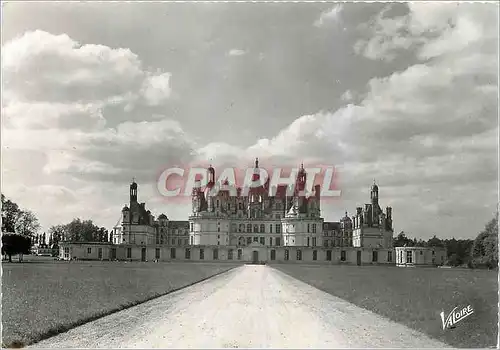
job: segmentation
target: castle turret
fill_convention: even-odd
[[[212,188],[215,184],[215,169],[210,165],[208,169],[207,170],[208,176],[208,180],[207,187]]]
[[[392,208],[390,207],[386,207],[386,214],[385,229],[392,232],[393,231],[392,220]]]
[[[372,205],[375,206],[375,204],[378,204],[378,187],[376,183],[375,184],[375,180],[371,188],[371,197]]]
[[[130,209],[125,205],[122,210],[122,223],[130,224]]]
[[[137,201],[137,192],[138,186],[134,179],[130,186],[130,203],[136,203]]]
[[[303,164],[302,163],[297,176],[296,187],[296,194],[301,195],[303,196],[304,194],[306,183],[306,179],[307,175],[305,170],[303,166]]]

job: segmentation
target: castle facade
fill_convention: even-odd
[[[231,187],[227,181],[216,183],[215,169],[211,166],[207,170],[207,185],[202,188],[200,179],[196,181],[191,197],[192,209],[187,221],[172,221],[163,213],[156,219],[143,203],[138,203],[138,185],[133,181],[130,186],[129,203],[123,207],[120,221],[113,230],[108,243],[87,243],[63,242],[59,256],[64,259],[95,259],[155,261],[186,260],[217,260],[257,262],[300,262],[370,264],[395,264],[393,242],[392,208],[387,207],[384,213],[379,204],[379,187],[374,183],[370,191],[370,202],[356,209],[355,215],[349,216],[347,212],[338,222],[325,222],[321,215],[320,186],[316,185],[312,194],[305,194],[307,173],[301,165],[293,189],[290,193],[286,185],[280,185],[273,191],[269,191],[269,180],[247,191]],[[259,180],[259,163],[255,160],[253,181]]]
[[[231,189],[226,186],[223,190],[215,181],[215,169],[211,166],[207,169],[208,181],[207,187],[201,188],[199,180],[193,190],[192,199],[192,212],[189,218],[189,244],[193,246],[232,246],[243,247],[248,246],[277,247],[355,247],[392,248],[393,229],[392,224],[392,210],[389,206],[383,214],[378,201],[378,187],[375,183],[371,189],[371,203],[365,205],[365,209],[358,207],[354,216],[350,217],[346,214],[339,222],[325,222],[321,216],[320,195],[320,185],[315,185],[313,195],[305,196],[307,174],[303,166],[300,167],[292,196],[288,196],[286,186],[278,186],[273,195],[269,195],[269,181],[259,187],[251,188],[245,195],[240,187],[236,189],[237,196],[230,196]],[[254,175],[258,176],[258,160],[256,160]]]

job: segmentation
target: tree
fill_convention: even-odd
[[[404,231],[401,231],[398,235],[393,242],[394,247],[413,246],[414,246],[414,244],[413,240],[412,240],[405,235]]]
[[[457,253],[452,253],[448,258],[445,264],[449,266],[459,266],[461,263],[461,259]]]
[[[6,199],[6,198],[2,193],[1,197],[2,209],[1,207],[2,223],[2,232],[15,232],[16,227],[15,226],[21,211],[16,203],[15,203],[10,200]]]
[[[35,215],[30,211],[21,211],[16,222],[15,227],[16,233],[17,233],[23,236],[30,237],[35,236],[40,228],[40,225]]]
[[[427,246],[432,247],[440,247],[444,248],[444,242],[440,239],[436,237],[436,235],[435,234],[432,238],[427,241]]]
[[[17,234],[12,234],[8,233],[2,235],[2,246],[1,251],[2,255],[7,255],[9,259],[9,262],[12,262],[12,255],[19,254],[19,261],[22,262],[22,254],[29,254],[31,245],[31,238],[23,235]]]
[[[471,253],[473,266],[478,267],[494,268],[498,266],[498,211],[494,218],[485,225],[485,229],[478,235],[474,241]]]
[[[99,241],[99,236],[101,229],[93,224],[92,220],[82,220],[78,218],[70,222],[69,224],[65,225],[65,232],[67,236],[67,240],[78,242],[94,242]]]
[[[52,244],[54,244],[58,245],[60,241],[66,240],[65,239],[67,230],[66,225],[54,225],[49,228],[49,232],[52,237]]]
[[[97,232],[97,236],[95,237],[96,241],[101,242],[105,242],[105,237],[107,233],[106,229],[104,227],[100,227]]]
[[[454,238],[448,239],[443,241],[445,247],[447,251],[448,261],[452,266],[457,266],[464,265],[468,264],[470,260],[470,256],[473,244],[473,241],[469,239],[464,239],[458,240]]]

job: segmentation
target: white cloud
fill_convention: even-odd
[[[102,45],[87,44],[83,45],[75,41],[65,34],[55,35],[42,31],[36,30],[15,38],[4,44],[2,48],[2,72],[4,95],[2,109],[6,119],[5,128],[49,128],[53,127],[64,128],[99,128],[105,125],[107,115],[103,115],[102,109],[108,106],[125,105],[130,107],[137,104],[158,105],[168,100],[172,92],[169,84],[171,73],[154,73],[144,70],[138,57],[128,49],[110,47]]]
[[[241,49],[231,49],[228,53],[229,56],[241,56],[246,54],[246,51]]]
[[[342,100],[346,102],[349,102],[353,100],[354,99],[354,95],[352,91],[348,90],[347,90],[342,94],[341,99]]]
[[[356,51],[371,59],[379,59],[392,60],[403,50],[414,49],[422,60],[440,56],[459,53],[462,49],[496,52],[497,42],[498,4],[488,3],[432,3],[428,2],[418,3],[409,3],[409,11],[407,15],[391,18],[385,16],[392,6],[389,6],[369,22],[360,27],[367,33],[368,38],[359,40],[354,47]]]
[[[343,4],[336,4],[336,5],[329,9],[321,13],[319,17],[315,22],[314,24],[316,27],[320,27],[331,21],[338,21],[343,10]]]
[[[170,81],[171,73],[163,73],[165,74],[149,76],[145,80],[143,86],[142,91],[141,91],[149,105],[159,105],[170,97],[172,92],[170,85]]]

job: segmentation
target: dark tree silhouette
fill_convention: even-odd
[[[2,235],[2,247],[1,251],[2,255],[7,255],[10,263],[12,261],[12,255],[16,255],[19,254],[19,260],[22,261],[22,254],[29,254],[31,245],[31,239],[25,236],[17,234],[11,234],[7,233]]]

